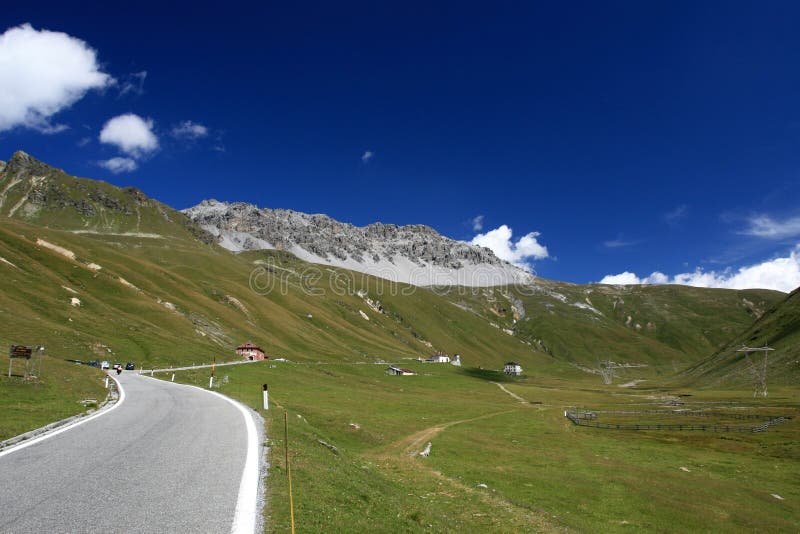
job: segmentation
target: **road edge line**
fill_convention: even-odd
[[[247,407],[238,401],[220,393],[208,390],[202,387],[189,384],[170,382],[146,375],[139,375],[146,378],[175,386],[191,388],[219,397],[237,408],[243,416],[247,433],[247,449],[244,466],[242,471],[236,505],[230,534],[254,534],[259,510],[258,499],[260,484],[261,471],[258,439],[259,435],[253,415]]]
[[[124,401],[126,397],[125,391],[118,380],[114,376],[108,375],[116,383],[119,393],[119,398],[114,404],[89,416],[79,419],[74,422],[58,428],[31,439],[22,442],[0,451],[0,458],[38,443],[72,429],[99,417],[109,413],[121,405]]]

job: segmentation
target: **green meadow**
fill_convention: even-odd
[[[632,531],[709,532],[796,531],[800,526],[800,432],[796,426],[799,404],[791,389],[777,388],[768,400],[753,399],[749,391],[729,390],[718,392],[611,387],[578,378],[556,379],[531,371],[527,377],[511,379],[496,373],[441,364],[421,364],[401,361],[397,363],[420,372],[415,376],[386,376],[384,365],[266,363],[219,370],[217,376],[227,375],[229,381],[217,389],[258,409],[266,417],[270,464],[266,515],[267,531],[284,532],[290,528],[288,485],[284,443],[284,414],[288,414],[288,438],[297,531],[342,532],[484,531],[489,532],[553,531],[615,532]],[[706,402],[735,402],[740,412],[775,412],[793,418],[762,433],[721,433],[662,431],[620,431],[574,426],[563,414],[565,408],[574,405],[635,410],[653,409],[680,398],[689,407]],[[207,387],[208,370],[182,373],[176,379]],[[261,383],[269,383],[271,406],[266,413],[261,408]],[[429,442],[432,446],[428,457],[419,456]]]

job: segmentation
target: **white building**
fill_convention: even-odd
[[[451,360],[450,357],[443,353],[439,352],[425,360],[425,362],[430,363],[450,363]]]
[[[462,366],[460,356],[459,354],[455,354],[451,362],[450,361],[451,365],[456,366]]]
[[[504,369],[504,373],[508,375],[519,376],[522,374],[522,369],[521,365],[517,363],[512,361],[505,364]]]

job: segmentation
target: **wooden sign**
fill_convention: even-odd
[[[9,354],[10,358],[21,358],[30,359],[32,355],[32,347],[28,346],[18,345],[11,345]]]

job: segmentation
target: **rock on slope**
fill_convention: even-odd
[[[233,251],[268,249],[286,250],[308,262],[342,267],[395,281],[424,286],[439,285],[488,286],[532,283],[533,275],[496,257],[491,250],[444,237],[428,226],[420,225],[399,226],[390,224],[376,223],[362,227],[340,222],[321,214],[312,215],[285,209],[261,209],[248,203],[226,203],[213,200],[207,200],[194,207],[184,210],[185,214],[217,238],[220,245]]]

